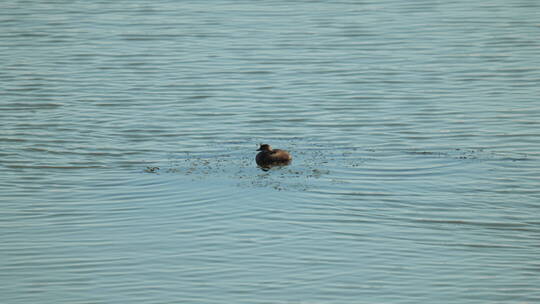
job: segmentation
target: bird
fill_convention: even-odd
[[[257,165],[263,168],[269,168],[273,166],[277,166],[286,165],[290,164],[292,157],[288,151],[279,149],[272,149],[271,145],[265,144],[261,144],[257,151],[261,151],[256,155],[256,161]]]

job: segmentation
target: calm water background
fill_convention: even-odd
[[[4,303],[540,303],[540,2],[535,0],[381,1],[20,1],[0,1],[0,297]],[[255,150],[261,142],[290,150],[295,158],[292,166],[263,172],[254,165]]]

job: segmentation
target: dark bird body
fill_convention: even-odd
[[[256,151],[260,151],[256,157],[256,162],[260,167],[267,168],[274,166],[282,165],[286,165],[291,162],[292,158],[288,151],[283,150],[279,149],[272,149],[270,145],[266,144],[261,144],[259,149]]]

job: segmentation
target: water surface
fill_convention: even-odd
[[[8,0],[0,2],[0,193],[0,295],[4,303],[512,303],[540,302],[540,211],[540,127],[540,41],[540,7],[536,1],[454,1],[450,3],[423,1],[223,1],[45,1],[38,3]],[[294,157],[292,165],[264,172],[256,167],[254,159],[259,142],[291,151]]]

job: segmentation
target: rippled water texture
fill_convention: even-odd
[[[0,292],[1,303],[540,303],[540,127],[540,2],[535,0],[381,1],[23,1],[0,1]],[[291,151],[294,159],[291,165],[262,172],[253,161],[260,142]]]

